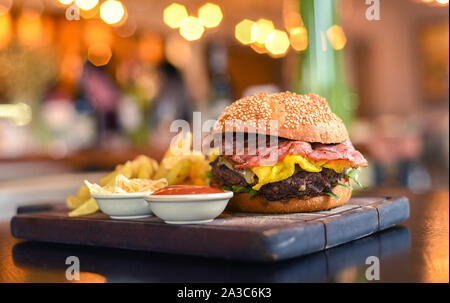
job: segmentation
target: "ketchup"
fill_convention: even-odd
[[[222,190],[206,186],[183,185],[171,185],[158,190],[151,194],[154,195],[185,195],[200,194],[204,194],[225,193]]]

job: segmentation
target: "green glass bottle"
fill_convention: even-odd
[[[344,58],[345,45],[346,41],[345,36],[339,24],[339,20],[337,10],[338,0],[298,0],[300,4],[300,12],[304,26],[308,33],[308,47],[303,51],[299,53],[299,65],[295,79],[294,88],[297,92],[302,94],[309,93],[314,93],[322,96],[326,98],[333,112],[339,116],[349,127],[355,114],[356,99],[356,95],[352,90],[347,80]]]

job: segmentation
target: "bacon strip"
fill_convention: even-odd
[[[311,144],[307,142],[286,140],[280,140],[277,146],[258,148],[256,150],[248,150],[245,142],[239,144],[233,143],[233,146],[223,144],[222,149],[222,153],[223,157],[230,160],[234,163],[234,168],[238,169],[248,167],[255,167],[264,165],[264,163],[274,163],[282,161],[288,155],[299,155],[305,158],[311,159],[315,161],[324,161],[343,160],[348,161],[350,166],[354,168],[361,167],[366,167],[368,163],[361,153],[355,150],[349,139],[339,144],[332,144],[328,145],[322,144]],[[232,152],[234,148],[235,153]]]

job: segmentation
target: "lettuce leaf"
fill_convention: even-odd
[[[325,192],[324,194],[328,195],[338,200],[340,200],[340,197],[334,193],[332,192]]]
[[[350,179],[354,181],[360,188],[365,189],[369,186],[363,185],[361,184],[358,179],[359,178],[359,174],[361,171],[361,169],[359,168],[355,169],[349,169],[346,174],[345,177],[346,179]]]
[[[259,191],[253,190],[252,188],[239,186],[234,185],[230,187],[226,187],[223,189],[227,190],[232,191],[236,193],[248,193],[250,197],[252,197],[259,194]]]

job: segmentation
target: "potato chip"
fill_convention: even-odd
[[[170,147],[161,161],[160,165],[154,176],[155,179],[160,178],[167,178],[168,185],[181,184],[207,184],[206,172],[210,169],[209,164],[202,152],[191,150],[192,142],[192,133],[181,134],[181,133],[175,137]],[[203,178],[203,182],[199,180]]]
[[[99,182],[99,184],[105,191],[112,192],[116,177],[121,174],[127,178],[152,179],[155,173],[158,169],[158,165],[157,161],[144,155],[140,155],[133,160],[116,166],[115,170],[102,177]],[[76,195],[67,196],[66,204],[69,209],[73,210],[88,202],[90,198],[90,191],[88,186],[83,185],[79,189]],[[126,193],[123,189],[117,188],[116,191],[122,193]],[[147,184],[148,188],[144,190],[147,191],[153,187]],[[94,191],[99,189],[94,186]]]
[[[88,200],[90,198],[84,199],[86,198],[80,198],[77,196],[68,196],[66,199],[66,204],[69,209],[73,210],[80,206]]]
[[[95,199],[91,198],[89,199],[77,208],[69,213],[69,217],[73,217],[87,215],[92,214],[98,211],[99,209]]]
[[[156,191],[156,190],[167,186],[167,180],[164,178],[158,180],[142,179],[127,179],[124,175],[120,174],[116,176],[112,185],[101,186],[97,184],[93,184],[86,180],[85,181],[86,186],[89,188],[91,194],[115,194],[138,193],[148,193]]]
[[[144,155],[140,155],[133,160],[116,166],[114,171],[109,173],[100,179],[99,184],[95,184],[85,181],[86,186],[81,186],[76,196],[67,196],[66,203],[69,208],[75,210],[70,213],[74,216],[83,214],[98,208],[94,200],[90,198],[90,194],[113,193],[119,194],[132,193],[145,193],[152,192],[167,185],[180,184],[189,184],[206,185],[208,181],[206,174],[210,169],[209,163],[204,155],[198,151],[192,151],[192,133],[181,134],[175,137],[172,143],[165,154],[160,164],[156,161]],[[95,207],[91,204],[95,203]]]

